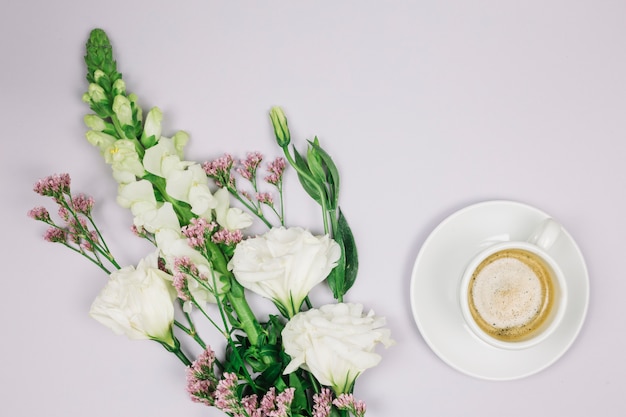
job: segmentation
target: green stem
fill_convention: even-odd
[[[186,366],[190,366],[192,363],[186,356],[182,350],[180,349],[180,345],[177,339],[174,339],[175,345],[176,346],[171,346],[166,343],[162,342],[158,342],[168,351],[175,354],[176,357]]]
[[[270,229],[274,226],[265,218],[259,207],[258,209],[240,197],[236,190],[232,189],[231,187],[227,187],[227,189],[230,193],[232,195],[251,212],[258,218]]]
[[[230,304],[237,315],[238,318],[243,329],[247,335],[251,345],[256,345],[258,341],[260,333],[260,326],[245,297],[243,287],[233,277],[231,280],[231,291],[228,292],[227,297]]]

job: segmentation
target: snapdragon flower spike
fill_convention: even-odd
[[[214,179],[216,183],[219,187],[235,187],[235,179],[232,177],[231,172],[234,162],[232,156],[227,153],[221,157],[213,161],[208,161],[202,164],[204,170],[208,177]]]
[[[214,371],[215,359],[215,354],[210,347],[203,351],[187,370],[187,385],[186,389],[190,396],[193,402],[202,403],[208,406],[215,406],[215,399],[214,395],[217,387],[217,378]]]

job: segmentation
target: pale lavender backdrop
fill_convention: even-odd
[[[556,1],[236,1],[23,1],[0,5],[0,107],[4,144],[0,152],[5,230],[2,254],[4,300],[0,305],[5,324],[0,351],[0,416],[217,416],[221,413],[190,402],[185,392],[183,368],[158,345],[119,338],[87,316],[88,307],[106,279],[93,265],[39,238],[44,228],[25,216],[31,207],[45,202],[30,190],[37,179],[55,172],[70,172],[75,190],[92,193],[98,202],[97,216],[122,264],[135,264],[149,248],[128,233],[129,214],[114,202],[116,187],[98,153],[84,139],[82,94],[86,88],[82,60],[84,44],[91,28],[102,27],[109,33],[129,89],[138,94],[143,107],[161,106],[167,134],[183,128],[192,135],[187,155],[200,161],[229,152],[240,156],[251,149],[277,156],[266,111],[274,104],[283,105],[298,143],[317,134],[340,167],[343,183],[342,206],[354,229],[361,256],[360,278],[348,298],[386,316],[398,345],[383,352],[382,365],[366,372],[358,382],[356,395],[369,403],[369,416],[477,416],[576,415],[621,416],[626,410],[626,327],[626,278],[624,274],[626,215],[626,2],[617,0]],[[513,382],[489,382],[469,377],[449,367],[429,349],[413,321],[409,298],[412,265],[422,243],[442,218],[469,204],[492,199],[510,199],[536,206],[559,219],[578,242],[590,270],[591,294],[587,321],[574,345],[558,362],[541,373]],[[318,210],[294,190],[288,207],[290,220],[319,231]]]

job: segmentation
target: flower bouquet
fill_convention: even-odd
[[[99,150],[118,184],[117,202],[133,214],[133,233],[152,244],[155,249],[134,266],[119,266],[93,217],[94,199],[83,194],[72,194],[69,174],[53,175],[37,182],[34,189],[38,194],[51,197],[58,206],[58,223],[43,206],[30,210],[29,216],[50,225],[43,238],[61,244],[90,260],[110,277],[91,307],[89,315],[109,328],[132,339],[148,339],[159,343],[186,366],[188,392],[193,401],[216,407],[231,416],[365,416],[365,404],[353,396],[356,378],[381,360],[374,348],[393,343],[384,319],[364,310],[362,305],[342,301],[356,280],[358,261],[353,234],[339,206],[339,171],[317,138],[309,141],[306,153],[302,155],[292,144],[287,120],[281,108],[271,108],[270,118],[278,145],[284,155],[266,164],[267,172],[262,176],[263,156],[256,151],[237,161],[230,154],[202,164],[186,160],[183,151],[190,136],[181,131],[168,138],[161,133],[162,112],[155,106],[144,116],[136,96],[127,92],[105,31],[94,29],[87,42],[85,59],[89,87],[83,98],[93,112],[85,116],[86,139]],[[293,169],[306,193],[320,206],[324,235],[318,236],[303,228],[285,225],[282,181],[287,168]],[[213,326],[224,338],[224,352],[217,354],[199,333],[199,319]],[[316,308],[308,296],[312,288],[325,281],[333,302]],[[270,299],[276,307],[274,314],[256,315],[247,299],[255,295]],[[267,230],[254,236],[246,232],[255,222]]]

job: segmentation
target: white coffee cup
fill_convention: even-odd
[[[561,268],[548,252],[563,231],[560,224],[551,219],[545,219],[525,241],[508,241],[496,243],[483,250],[470,261],[462,277],[459,288],[459,297],[462,314],[466,324],[477,337],[495,347],[506,349],[523,349],[536,345],[551,335],[558,327],[564,315],[567,299],[567,287]]]

